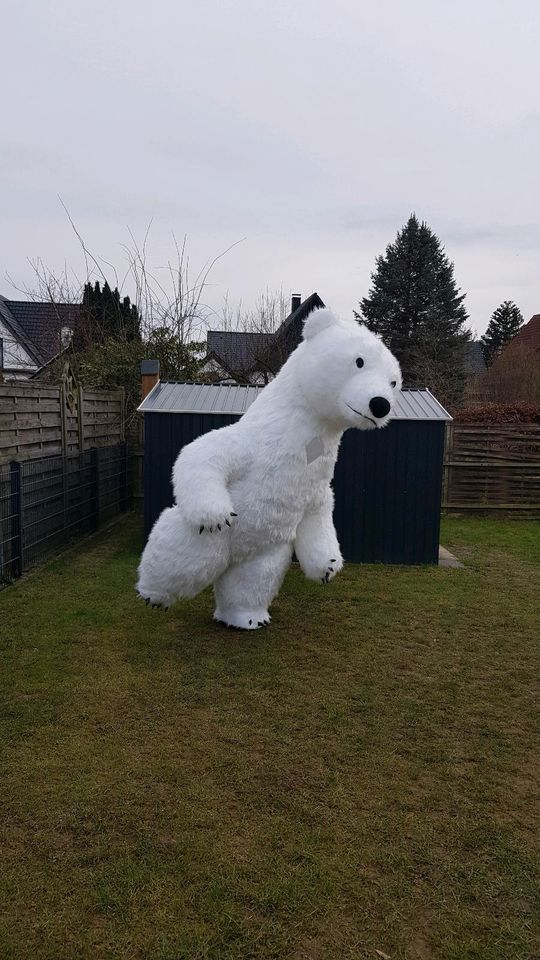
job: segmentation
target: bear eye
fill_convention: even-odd
[[[397,383],[396,381],[392,381],[390,384],[391,387],[394,388],[395,388]]]
[[[356,362],[357,367],[360,368],[364,366],[364,360],[360,357],[358,357],[355,362]]]

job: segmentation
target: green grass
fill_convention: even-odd
[[[2,653],[0,944],[0,960],[244,960],[264,958],[299,960],[377,960],[377,949],[395,960],[530,960],[538,956],[535,923],[538,764],[534,681],[538,666],[539,525],[529,522],[454,518],[444,522],[443,543],[465,561],[466,569],[349,567],[327,588],[308,582],[294,568],[273,608],[274,622],[268,631],[238,635],[211,623],[211,593],[164,613],[150,611],[134,598],[133,583],[140,543],[133,519],[87,543],[0,594]]]

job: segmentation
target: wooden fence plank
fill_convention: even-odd
[[[454,422],[450,427],[445,457],[445,474],[443,508],[450,510],[498,510],[519,511],[530,514],[540,514],[540,424],[462,424]]]
[[[67,392],[61,384],[55,385],[16,381],[0,382],[0,464],[7,463],[12,460],[23,460],[55,454],[74,455],[94,446],[107,446],[119,443],[124,439],[124,394],[122,389],[101,391],[79,387],[75,394],[74,405],[68,404]]]

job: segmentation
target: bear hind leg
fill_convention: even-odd
[[[215,581],[228,566],[230,554],[229,531],[199,533],[196,529],[189,525],[178,507],[164,509],[151,532],[139,565],[137,588],[138,594],[150,604],[167,607],[179,599],[191,599]]]
[[[269,605],[279,591],[292,557],[292,544],[281,544],[273,548],[229,568],[214,582],[214,589],[216,604],[214,619],[228,626],[238,629],[255,630],[270,623]]]

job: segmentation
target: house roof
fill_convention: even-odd
[[[300,303],[298,307],[294,310],[284,320],[278,329],[277,334],[278,337],[283,337],[295,322],[299,320],[303,322],[312,311],[317,308],[323,308],[325,305],[317,292],[313,292],[310,296]]]
[[[478,376],[486,371],[486,366],[480,341],[470,341],[467,345],[467,349],[465,361],[467,374],[470,376]]]
[[[37,347],[28,337],[24,330],[20,325],[11,312],[8,306],[9,302],[0,295],[0,317],[5,325],[11,333],[14,341],[21,344],[37,366],[43,364],[44,359]]]
[[[217,414],[242,415],[256,398],[263,387],[221,384],[207,384],[187,382],[160,381],[150,392],[137,409],[142,413]],[[403,390],[398,393],[392,419],[399,420],[426,421],[433,420],[451,420],[451,417],[429,390]]]
[[[2,315],[14,333],[26,347],[31,346],[31,351],[40,364],[45,364],[58,354],[61,349],[61,328],[68,326],[73,328],[80,310],[80,305],[48,302],[18,301],[0,297],[0,303],[3,308]]]
[[[314,292],[286,317],[275,333],[264,333],[237,331],[207,331],[207,353],[206,360],[214,359],[230,373],[234,375],[248,374],[258,369],[269,369],[275,372],[300,341],[303,322],[312,310],[318,307],[324,307],[324,303],[318,294]]]
[[[211,355],[228,370],[240,373],[249,372],[257,364],[257,360],[263,359],[274,336],[270,334],[233,331],[207,331],[207,360]]]
[[[540,314],[536,314],[525,324],[507,346],[525,346],[534,351],[540,351]]]

